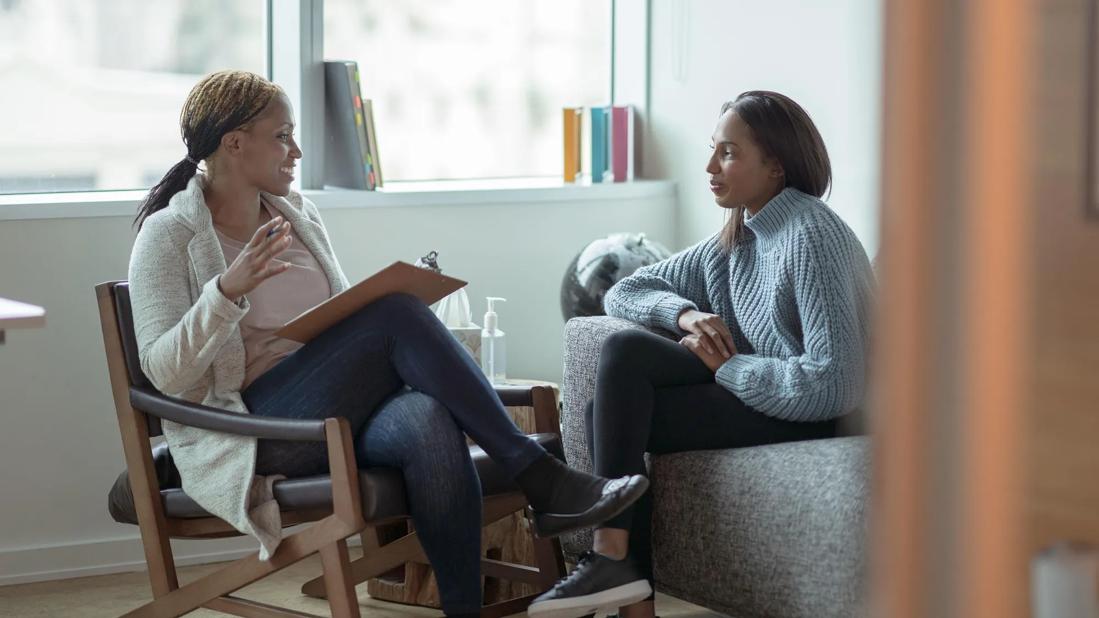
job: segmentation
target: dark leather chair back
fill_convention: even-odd
[[[124,359],[130,384],[134,387],[156,389],[144,373],[141,367],[133,321],[128,282],[119,282],[113,286],[119,331]],[[150,436],[158,436],[162,434],[160,419],[151,415],[147,415]]]

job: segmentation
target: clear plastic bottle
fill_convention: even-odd
[[[503,383],[506,379],[506,346],[505,333],[497,327],[498,316],[495,310],[495,302],[506,302],[506,299],[497,297],[487,297],[487,311],[484,317],[484,327],[481,334],[481,367],[491,383]]]

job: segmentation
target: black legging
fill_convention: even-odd
[[[644,472],[644,452],[656,454],[696,450],[731,448],[832,437],[836,431],[836,420],[809,423],[784,421],[769,417],[749,407],[733,394],[715,382],[713,372],[692,352],[676,342],[646,331],[632,329],[615,332],[604,343],[597,371],[595,396],[585,409],[588,446],[596,474],[609,478]],[[628,530],[630,534],[629,553],[644,576],[652,581],[652,552],[651,539],[652,499],[650,490],[629,509],[605,523],[602,527]]]

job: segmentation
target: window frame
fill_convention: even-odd
[[[324,193],[324,141],[323,0],[266,0],[266,76],[284,88],[296,112],[301,147],[311,155],[302,160],[294,188],[313,196]],[[642,119],[649,106],[651,0],[611,0],[611,102],[616,105],[631,104]],[[123,204],[130,204],[136,195],[144,195],[148,189],[75,192],[52,192],[0,194],[0,220],[28,219],[27,208],[33,206],[49,211],[44,218],[97,215],[114,216]],[[384,187],[377,191],[356,193],[383,193],[438,192],[438,184],[431,181],[395,181],[389,191]],[[477,192],[492,191],[492,179],[471,179],[464,181],[477,184]],[[546,177],[525,179],[532,190],[546,190]],[[524,179],[504,179],[498,184],[501,191],[511,191]],[[394,203],[407,203],[407,198],[398,198]],[[386,199],[378,195],[373,201]],[[83,207],[95,212],[82,212]]]

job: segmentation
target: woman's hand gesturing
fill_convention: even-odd
[[[687,309],[678,317],[678,326],[683,330],[698,337],[698,346],[709,355],[719,356],[725,359],[731,358],[736,351],[731,332],[720,316],[691,309]]]
[[[275,257],[287,249],[293,243],[290,235],[291,225],[280,216],[259,227],[242,251],[219,278],[218,287],[227,298],[235,303],[239,303],[241,297],[255,289],[258,285],[267,279],[290,269],[291,263],[272,261]]]

